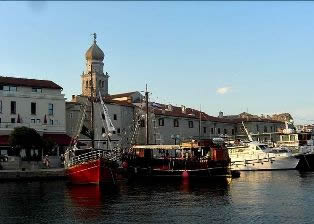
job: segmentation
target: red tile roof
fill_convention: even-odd
[[[11,85],[18,86],[35,87],[53,89],[62,89],[62,87],[53,82],[49,80],[40,80],[32,79],[20,78],[10,77],[0,76],[0,85]]]
[[[135,93],[137,93],[135,91],[133,92],[129,92],[125,93],[115,94],[109,96],[111,99],[116,98],[129,97]]]
[[[230,119],[211,116],[205,113],[191,108],[187,108],[185,109],[185,113],[183,112],[181,107],[173,106],[172,104],[172,109],[168,111],[168,105],[161,104],[155,103],[151,103],[151,105],[155,105],[157,106],[153,106],[151,110],[154,114],[161,115],[177,117],[182,117],[189,118],[200,119],[200,112],[202,115],[201,119],[204,121],[208,121],[226,123],[232,123],[236,124],[237,123],[241,123],[242,121],[247,122],[267,122],[278,123],[282,123],[282,122],[265,118],[230,118]]]
[[[227,119],[224,119],[212,116],[209,115],[203,112],[190,108],[187,108],[186,107],[185,112],[183,112],[181,107],[171,106],[173,108],[170,110],[168,110],[168,106],[163,104],[156,104],[158,105],[157,107],[153,107],[152,112],[155,114],[168,116],[181,117],[197,119],[200,119],[200,115],[201,115],[201,119],[205,121],[207,120],[209,121],[227,123],[231,123],[233,122]],[[154,105],[154,103],[151,104]]]

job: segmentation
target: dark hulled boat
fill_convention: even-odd
[[[230,168],[230,160],[228,155],[228,151],[223,144],[215,144],[210,140],[205,140],[201,141],[196,141],[180,144],[182,145],[137,145],[132,147],[123,157],[123,164],[130,178],[163,178],[180,179],[184,178],[197,179],[203,179],[223,177],[224,178],[232,176]]]

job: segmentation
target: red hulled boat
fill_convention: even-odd
[[[117,164],[115,160],[114,161],[114,156],[107,152],[103,150],[97,150],[93,149],[88,151],[90,152],[85,152],[80,155],[75,156],[75,155],[70,158],[66,168],[66,172],[69,179],[73,184],[115,184]],[[75,153],[77,153],[81,150],[77,150],[79,151]]]

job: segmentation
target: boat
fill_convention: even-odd
[[[216,144],[211,140],[193,140],[189,142],[185,142],[180,145],[135,145],[126,153],[122,159],[130,179],[134,179],[138,178],[143,179],[147,178],[178,179],[203,179],[223,177],[224,178],[233,176],[230,169],[230,160],[227,149],[222,145]]]
[[[86,108],[88,103],[87,101],[82,112],[82,116],[80,121],[78,130],[76,135],[72,137],[71,146],[65,151],[65,171],[71,183],[76,184],[116,184],[116,172],[119,165],[118,162],[118,150],[113,150],[110,137],[115,129],[109,116],[108,110],[99,91],[99,98],[98,96],[102,109],[101,114],[103,122],[103,137],[107,140],[108,149],[98,148],[95,147],[95,138],[94,133],[96,133],[94,129],[94,104],[96,100],[93,96],[93,88],[91,91],[91,96],[89,99],[91,106],[91,113],[90,117],[91,123],[91,128],[89,129],[83,124],[86,116]],[[79,146],[80,141],[78,139],[81,133],[82,134],[90,138],[91,147]]]
[[[283,170],[296,169],[299,162],[299,158],[295,157],[293,153],[287,148],[280,147],[276,148],[270,148],[267,144],[251,141],[253,142],[249,142],[236,145],[231,145],[227,146],[229,154],[231,161],[231,170],[247,171],[268,170]]]
[[[227,146],[229,154],[231,161],[231,170],[246,171],[269,170],[285,170],[296,169],[299,162],[299,158],[295,157],[294,153],[288,148],[284,147],[269,147],[267,144],[255,141],[253,141],[252,137],[243,122],[242,123],[243,127],[248,137],[248,142],[239,142],[233,141],[233,143],[229,143]]]
[[[210,177],[231,177],[232,175],[230,168],[230,159],[226,148],[222,142],[216,142],[212,140],[191,139],[178,145],[164,145],[150,144],[149,139],[149,124],[148,120],[149,114],[147,85],[146,87],[145,95],[146,105],[146,144],[142,145],[134,145],[125,152],[122,157],[122,164],[129,179],[139,179],[143,180],[147,178],[152,179],[165,179],[169,180],[182,179],[194,179],[198,178],[207,179]]]
[[[314,169],[314,143],[313,136],[311,136],[311,139],[307,141],[306,145],[299,146],[299,153],[295,157],[300,159],[299,165],[298,163],[297,169],[301,171],[313,171]]]

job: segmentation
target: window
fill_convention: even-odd
[[[174,119],[174,127],[179,127],[179,120],[178,119]]]
[[[54,104],[49,103],[48,106],[48,115],[53,115],[54,113],[53,108],[54,110],[53,105]]]
[[[218,134],[220,134],[220,128],[218,128]]]
[[[0,113],[2,113],[2,101],[0,99]]]
[[[32,115],[36,115],[36,103],[32,102],[31,105],[31,113]]]
[[[266,134],[267,130],[267,126],[264,126],[264,131]]]
[[[50,126],[51,124],[52,126],[54,122],[51,118],[49,121]]]
[[[203,133],[206,133],[207,132],[207,128],[205,127],[203,127]]]
[[[10,86],[10,91],[15,91],[16,92],[17,91],[17,87],[15,86]]]
[[[235,127],[235,133],[237,133],[237,127]]]
[[[113,131],[112,134],[116,134],[116,131]]]
[[[1,117],[0,119],[0,124],[1,122]]]
[[[236,134],[235,133],[233,128],[231,131],[232,131],[232,135]]]
[[[31,123],[34,124],[36,123],[36,119],[31,119]]]
[[[214,134],[214,128],[211,128],[211,134]]]
[[[11,114],[16,114],[16,102],[15,101],[11,101]]]
[[[35,121],[39,124],[42,122],[40,121],[42,120],[38,119]]]
[[[120,134],[121,130],[120,132],[120,128],[117,128],[117,133]]]
[[[227,129],[224,129],[224,133],[226,136],[227,132]]]
[[[140,127],[145,127],[145,120],[140,120]]]
[[[114,120],[117,120],[117,114],[114,114]]]
[[[193,121],[188,121],[189,128],[193,128]]]
[[[37,93],[42,93],[42,88],[38,88],[34,87],[32,88],[32,92]]]
[[[86,81],[85,84],[85,89],[89,88],[88,87],[88,81]]]
[[[256,125],[256,129],[258,133],[259,130],[259,125]]]
[[[3,86],[3,88],[1,88],[5,91],[17,91],[17,87],[15,86]]]
[[[164,126],[164,118],[159,118],[159,126]]]
[[[273,126],[269,127],[271,128],[271,133],[273,130]]]
[[[11,118],[11,123],[15,123],[15,118]]]
[[[72,118],[73,118],[73,112],[70,112],[69,117]]]

